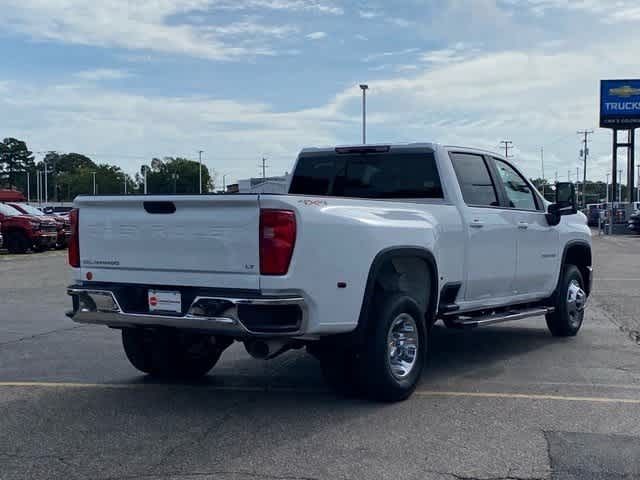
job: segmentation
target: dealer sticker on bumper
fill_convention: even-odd
[[[150,312],[157,311],[172,312],[181,313],[181,292],[157,290],[148,290],[148,304]]]

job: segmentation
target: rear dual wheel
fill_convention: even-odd
[[[122,341],[127,358],[133,366],[142,372],[156,377],[167,378],[194,379],[206,375],[218,361],[224,348],[212,342],[211,336],[172,330],[133,328],[124,328],[122,332]]]
[[[415,389],[422,375],[427,348],[427,334],[421,310],[413,299],[403,294],[389,294],[382,302],[363,346],[357,349],[326,350],[320,357],[322,371],[326,381],[335,390],[344,394],[362,394],[373,399],[392,402],[407,399]]]

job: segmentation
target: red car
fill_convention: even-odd
[[[7,204],[0,204],[0,223],[5,245],[10,253],[24,253],[30,249],[40,251],[55,247],[58,235],[56,222],[45,217],[26,215]]]
[[[56,222],[57,234],[56,248],[66,248],[71,234],[69,216],[59,215],[47,215],[36,207],[25,203],[6,203],[24,214],[38,217],[47,220],[53,219]]]

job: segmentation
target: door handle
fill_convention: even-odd
[[[470,225],[471,228],[482,228],[484,227],[484,223],[478,219],[474,219],[472,223]]]
[[[528,223],[522,221],[518,223],[518,227],[519,229],[524,230],[528,229],[529,225]]]

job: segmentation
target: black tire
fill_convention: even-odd
[[[122,341],[127,358],[134,367],[144,373],[161,378],[192,379],[198,378],[207,374],[219,360],[223,349],[211,343],[211,337],[207,335],[192,334],[173,330],[159,330],[124,328],[122,332]]]
[[[25,235],[21,232],[17,231],[12,231],[7,234],[6,242],[8,253],[15,254],[24,254],[29,248],[29,242]]]
[[[546,322],[550,331],[553,336],[564,337],[575,336],[580,329],[584,318],[584,308],[580,309],[580,304],[586,302],[586,293],[584,293],[584,281],[580,270],[574,265],[565,265],[562,271],[554,304],[555,309],[554,312],[546,315]],[[575,290],[575,284],[579,287],[580,293]],[[579,297],[576,302],[575,296],[576,292]]]
[[[404,400],[412,394],[421,378],[427,351],[427,331],[425,327],[424,315],[415,301],[409,296],[402,294],[391,294],[381,302],[376,319],[373,323],[360,357],[360,377],[365,394],[373,399],[391,402]],[[406,337],[404,341],[400,340],[396,349],[396,363],[400,357],[404,359],[412,358],[411,366],[404,370],[391,359],[392,352],[390,342],[393,332]],[[410,338],[415,338],[415,342],[410,342]],[[409,347],[402,345],[405,341]],[[410,347],[415,343],[415,348]]]

